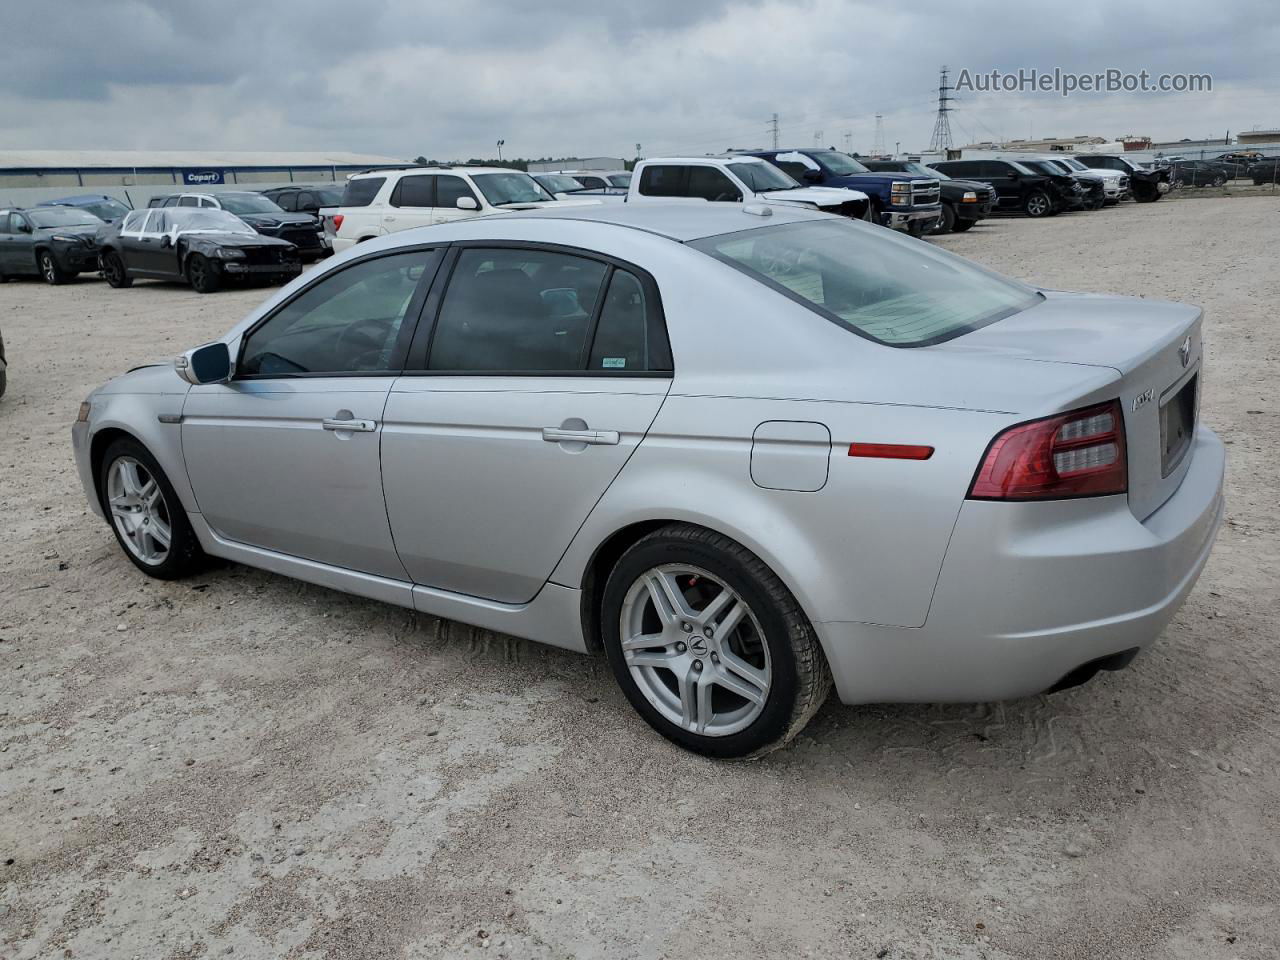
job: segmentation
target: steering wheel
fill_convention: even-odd
[[[392,320],[385,318],[366,318],[356,321],[342,330],[334,344],[334,355],[339,359],[351,356],[344,366],[351,371],[378,369],[384,366],[389,356],[389,343]]]

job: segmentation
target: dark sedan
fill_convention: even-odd
[[[1232,174],[1227,168],[1220,164],[1208,161],[1184,161],[1172,161],[1168,166],[1171,181],[1174,185],[1203,187],[1208,186],[1220,187],[1225,184]]]
[[[97,270],[96,233],[105,223],[84,209],[61,207],[38,207],[27,209],[0,209],[0,281],[14,276],[29,275],[43,277],[50,285],[65,283],[81,272]]]
[[[302,272],[296,246],[286,241],[260,234],[236,216],[220,209],[180,208],[150,208],[131,212],[120,224],[104,228],[100,234],[102,273],[112,287],[129,287],[136,277],[187,282],[199,293],[213,293],[229,280],[259,279],[279,283]]]
[[[331,253],[318,219],[305,214],[288,212],[262,194],[248,191],[220,191],[204,193],[186,193],[152,197],[150,207],[188,207],[222,209],[236,216],[261,234],[285,240],[295,245],[304,260],[316,260]]]

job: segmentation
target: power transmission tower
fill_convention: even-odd
[[[778,115],[776,112],[772,114],[772,118],[769,124],[769,128],[771,136],[773,149],[777,150],[779,147],[779,136]]]
[[[815,148],[821,148],[824,137],[824,134],[822,130],[817,130],[814,134],[814,144]]]
[[[844,145],[844,152],[847,154],[852,152],[852,139],[853,135],[851,131],[847,131],[842,134]]]
[[[943,65],[940,71],[938,102],[938,111],[930,143],[930,152],[944,152],[952,147],[953,143],[948,114],[952,111],[950,103],[957,99],[949,95],[955,89],[949,83],[949,71],[947,66]]]
[[[873,157],[883,156],[885,152],[885,147],[884,124],[882,115],[876,113],[875,118],[875,135],[871,153]]]

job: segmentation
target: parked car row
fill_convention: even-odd
[[[118,199],[104,195],[78,195],[45,202],[35,208],[0,209],[0,280],[26,275],[42,276],[49,284],[62,284],[83,272],[100,272],[113,287],[126,287],[139,278],[185,281],[199,292],[213,292],[228,282],[254,278],[276,283],[298,274],[302,264],[333,253],[318,216],[320,208],[340,200],[341,191],[333,186],[293,185],[264,191],[182,192],[151,197],[147,208],[132,210]]]

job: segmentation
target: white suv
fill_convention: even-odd
[[[557,201],[526,173],[510,168],[433,165],[368,171],[349,177],[341,206],[320,211],[335,253],[339,253],[364,240],[403,230],[467,218],[549,206],[573,206],[600,202],[586,199]]]

